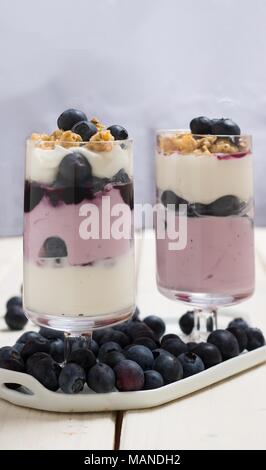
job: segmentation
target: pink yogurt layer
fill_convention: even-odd
[[[227,216],[229,217],[213,217],[187,218],[187,247],[180,251],[168,251],[168,239],[162,240],[157,240],[157,275],[159,286],[181,292],[240,295],[251,292],[254,288],[254,243],[252,221],[247,217]],[[176,227],[178,227],[178,216],[176,216]]]
[[[44,196],[41,201],[32,211],[24,214],[24,256],[29,260],[35,263],[38,262],[41,248],[45,240],[49,237],[58,237],[65,241],[68,253],[68,263],[71,265],[83,265],[96,261],[123,255],[129,251],[133,240],[123,238],[118,240],[112,237],[104,240],[101,236],[101,230],[103,221],[101,216],[102,196],[98,195],[95,199],[88,201],[83,201],[78,204],[66,204],[62,202],[55,207],[51,205],[48,198]],[[79,208],[87,203],[93,204],[99,208],[100,232],[100,238],[85,240],[79,236],[79,227],[81,222],[86,218],[79,215]],[[118,189],[111,188],[106,197],[110,196],[110,208],[117,204],[125,204]],[[111,217],[111,221],[116,220],[116,217]],[[133,211],[130,216],[133,217]]]

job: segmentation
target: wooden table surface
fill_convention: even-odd
[[[0,399],[0,449],[83,449],[92,450],[120,448],[129,450],[144,449],[266,449],[266,363],[246,372],[171,403],[151,409],[123,412],[114,412],[71,414],[44,412],[18,407]],[[154,235],[147,231],[144,237],[137,239],[137,251],[138,303],[143,317],[149,314],[160,314],[174,328],[177,323],[177,317],[187,309],[182,304],[170,301],[157,292],[155,281]],[[0,346],[13,344],[20,333],[7,331],[3,318],[6,300],[13,295],[18,295],[22,279],[22,238],[0,239]],[[234,315],[249,314],[254,325],[266,330],[266,229],[256,229],[256,293],[251,299],[230,309]],[[31,323],[26,329],[35,329]]]

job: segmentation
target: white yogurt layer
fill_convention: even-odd
[[[80,146],[78,147],[65,148],[57,144],[54,149],[43,149],[36,146],[34,142],[28,140],[27,145],[26,168],[26,179],[32,181],[44,184],[50,184],[54,182],[56,178],[58,170],[58,167],[65,155],[75,151],[83,154],[91,164],[93,175],[99,177],[105,177],[110,178],[116,174],[120,169],[124,169],[129,176],[132,176],[133,170],[133,163],[132,146],[128,145],[123,150],[120,145],[114,143],[113,148],[110,152],[95,152]]]
[[[253,191],[252,157],[250,154],[240,158],[220,159],[214,156],[188,154],[190,155],[182,155],[175,153],[169,156],[158,153],[156,155],[156,176],[157,188],[162,191],[167,190],[171,190],[181,197],[190,202],[198,202],[207,204],[224,195],[234,195],[238,197],[242,200],[247,200],[252,197]]]
[[[110,260],[109,263],[104,262],[100,262],[92,266],[45,267],[40,266],[24,260],[24,302],[25,308],[33,312],[59,316],[62,315],[75,317],[81,314],[86,317],[103,315],[118,312],[134,305],[134,280],[135,276],[134,265],[134,255],[132,251],[120,257]]]

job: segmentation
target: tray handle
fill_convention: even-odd
[[[47,393],[54,393],[48,390],[47,390],[33,377],[27,374],[19,372],[9,370],[5,369],[0,369],[0,397],[12,401],[12,397],[17,402],[18,398],[21,404],[30,402],[39,401],[42,397],[47,396]],[[26,388],[28,392],[23,392],[19,390],[7,388],[5,384],[9,383],[13,383],[18,384]]]

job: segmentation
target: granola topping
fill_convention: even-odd
[[[196,136],[188,132],[176,133],[163,135],[159,135],[157,143],[159,152],[161,152],[166,155],[170,155],[177,152],[184,155],[187,154],[203,155],[224,154],[234,154],[243,151],[246,147],[246,142],[241,138],[236,142],[229,137],[220,137],[212,135]]]

